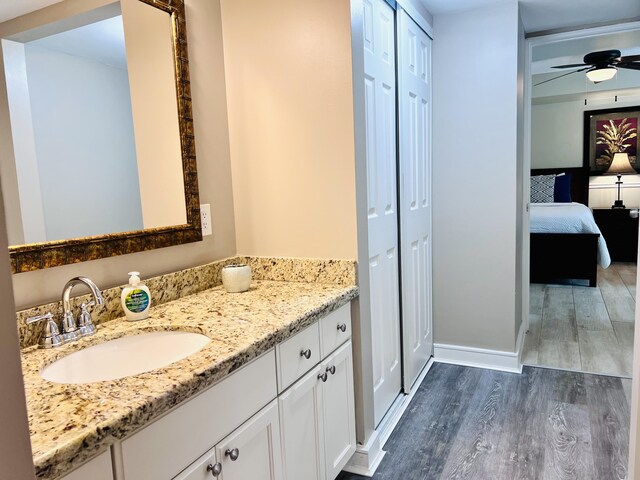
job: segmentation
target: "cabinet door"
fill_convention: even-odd
[[[331,480],[335,479],[356,450],[355,426],[354,393],[352,357],[352,345],[350,340],[322,363],[325,371],[328,375],[327,381],[322,384],[322,415],[324,426],[324,446],[326,462],[326,479]]]
[[[258,413],[216,446],[216,456],[222,467],[221,480],[247,480],[251,479],[276,480],[283,480],[280,433],[277,401],[274,401]]]
[[[219,476],[221,465],[217,462],[215,449],[213,448],[190,465],[172,480],[210,480],[214,477]]]
[[[279,403],[285,479],[290,480],[325,480],[324,470],[323,427],[319,414],[321,410],[321,386],[322,380],[317,377],[324,369],[319,365],[291,387],[279,397]]]

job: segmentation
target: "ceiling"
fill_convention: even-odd
[[[534,47],[532,51],[532,74],[557,73],[562,73],[550,67],[557,65],[581,63],[585,54],[590,52],[614,49],[621,51],[622,55],[640,55],[640,29],[631,31],[618,32],[551,43]],[[640,72],[636,73],[640,76]]]
[[[640,19],[640,0],[520,0],[521,13],[526,33],[531,33],[552,30],[569,29],[577,27]],[[474,9],[494,4],[504,3],[504,0],[420,0],[432,15],[437,15],[451,13]],[[62,0],[25,0],[15,1],[0,0],[0,23],[32,11],[57,3]],[[516,0],[505,0],[515,2]]]
[[[18,1],[14,0],[2,0],[0,3],[0,23],[30,12],[37,10],[61,1],[62,0],[22,0]]]
[[[569,29],[577,27],[640,19],[640,0],[520,0],[522,18],[526,33],[554,30]],[[433,16],[468,10],[505,2],[500,0],[420,0]]]

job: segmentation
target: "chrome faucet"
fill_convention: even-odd
[[[62,329],[62,336],[65,342],[75,341],[82,336],[86,336],[95,333],[95,326],[92,322],[86,307],[93,305],[102,305],[104,301],[99,289],[93,281],[86,277],[75,277],[68,281],[64,287],[62,295],[63,313],[62,321],[61,325]],[[89,288],[93,296],[93,300],[87,304],[83,303],[79,317],[79,321],[77,324],[73,312],[71,311],[70,298],[71,292],[77,284],[83,284]]]

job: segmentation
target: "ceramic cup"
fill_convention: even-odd
[[[222,280],[225,290],[229,293],[238,293],[247,291],[249,289],[251,281],[251,268],[245,264],[232,264],[222,268]]]

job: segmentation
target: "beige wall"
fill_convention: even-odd
[[[436,343],[514,352],[516,337],[516,262],[518,123],[518,8],[515,3],[479,8],[474,10],[434,17],[433,70],[433,178],[437,179],[433,185],[433,295],[434,339]],[[462,57],[468,58],[464,63],[457,60]],[[502,59],[496,65],[495,58]]]
[[[34,474],[22,373],[21,369],[17,327],[15,321],[0,321],[0,384],[2,388],[0,399],[0,479],[5,480],[16,479],[25,480],[34,479]],[[1,194],[0,197],[0,315],[3,319],[15,319],[12,284],[9,263],[6,222]]]
[[[290,0],[221,0],[222,10],[237,244],[239,254],[331,258],[357,258],[351,42],[349,1],[341,0],[310,1]]]
[[[205,238],[202,242],[71,265],[15,275],[13,281],[16,303],[19,308],[59,299],[62,287],[69,278],[80,274],[89,276],[102,288],[126,283],[128,270],[139,270],[147,277],[206,263],[218,259],[234,255],[236,251],[226,105],[220,10],[218,2],[207,0],[186,0],[187,31],[188,35],[200,196],[201,203],[211,203],[213,235]],[[46,23],[70,12],[74,12],[109,2],[102,0],[69,0],[40,11],[27,21],[23,18],[0,25],[0,38],[10,30],[19,31],[30,25]],[[2,73],[0,88],[0,163],[13,156],[8,119],[6,92]]]

